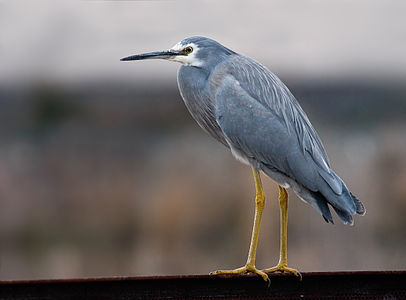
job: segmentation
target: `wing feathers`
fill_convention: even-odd
[[[273,74],[267,69],[258,63],[248,58],[241,56],[236,56],[216,68],[211,77],[211,98],[216,100],[216,115],[217,121],[234,153],[245,155],[248,161],[257,161],[260,165],[269,166],[269,170],[274,169],[297,183],[296,193],[317,209],[327,221],[332,222],[331,214],[326,203],[330,203],[343,222],[353,224],[352,214],[365,212],[361,202],[350,194],[342,180],[331,170],[327,156],[321,141],[301,107],[285,85]],[[301,187],[307,189],[306,195],[302,197],[305,193]]]

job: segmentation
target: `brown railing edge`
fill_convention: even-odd
[[[249,274],[231,275],[220,275],[198,274],[167,275],[129,276],[119,276],[102,277],[104,276],[96,277],[62,278],[53,278],[18,280],[0,280],[0,285],[21,284],[31,284],[36,283],[41,284],[58,283],[91,282],[124,281],[162,280],[191,279],[205,279],[228,278],[236,278],[240,277],[242,278],[257,277],[257,275],[248,273]],[[322,277],[327,276],[341,276],[362,275],[375,276],[387,274],[391,274],[406,275],[406,270],[390,270],[368,271],[345,271],[323,272],[301,272],[303,278],[307,277],[320,276]],[[293,275],[286,273],[273,273],[269,275],[271,279],[275,277],[293,277]]]

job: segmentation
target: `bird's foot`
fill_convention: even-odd
[[[278,264],[277,266],[270,268],[262,270],[262,272],[266,273],[279,272],[287,272],[292,273],[296,276],[300,278],[300,280],[302,280],[302,276],[300,272],[298,270],[291,268],[287,267],[287,265],[285,264]]]
[[[210,273],[210,275],[214,275],[231,274],[237,274],[254,273],[262,277],[264,281],[268,282],[268,286],[270,282],[268,275],[263,271],[259,270],[253,265],[244,265],[246,266],[242,267],[232,270],[218,270]]]

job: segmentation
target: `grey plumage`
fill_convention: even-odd
[[[298,196],[317,210],[327,222],[334,223],[329,207],[330,205],[345,224],[353,224],[353,214],[365,214],[364,205],[350,193],[343,181],[332,170],[325,150],[321,141],[306,115],[293,95],[278,77],[261,64],[252,59],[237,53],[208,38],[200,37],[192,37],[182,41],[167,53],[171,53],[167,59],[183,62],[178,74],[178,84],[181,95],[188,109],[198,124],[212,136],[231,150],[234,156],[258,170],[261,170],[280,185],[286,188],[291,187]],[[182,49],[191,44],[195,49],[194,57],[189,57]],[[132,55],[131,60],[140,59]],[[155,55],[162,58],[162,52]]]

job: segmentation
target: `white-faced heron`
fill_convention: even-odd
[[[212,274],[233,274],[253,272],[268,280],[267,273],[277,271],[290,272],[300,277],[298,270],[287,267],[287,221],[288,199],[287,188],[292,188],[299,198],[313,206],[327,222],[334,223],[329,207],[333,208],[344,224],[353,224],[353,214],[363,215],[365,211],[363,204],[350,192],[342,180],[332,170],[321,140],[294,96],[279,78],[264,66],[252,59],[228,49],[212,39],[201,37],[191,37],[183,40],[167,51],[154,52],[130,56],[120,59],[124,61],[150,59],[163,59],[182,63],[178,76],[178,84],[181,95],[190,113],[200,126],[213,137],[228,148],[236,158],[252,167],[256,187],[255,216],[247,263],[244,267],[233,270],[219,270]],[[281,218],[280,257],[278,266],[260,271],[255,266],[256,251],[261,219],[265,201],[260,175],[261,171],[278,183]]]

